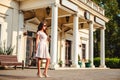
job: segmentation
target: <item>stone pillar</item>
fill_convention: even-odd
[[[73,61],[73,67],[79,67],[78,64],[78,52],[79,42],[79,38],[78,33],[79,35],[78,30],[78,15],[76,14],[74,15],[73,28],[73,54],[74,54],[73,58],[74,56]]]
[[[93,22],[91,21],[87,23],[89,23],[89,54],[90,58],[89,56],[91,63],[91,67],[95,67],[94,64],[94,60],[93,62],[94,56],[94,51],[93,53],[94,49],[93,38]]]
[[[61,56],[61,60],[63,61],[63,65],[62,65],[64,68],[65,64],[65,45],[66,47],[65,42],[65,35],[64,28],[62,28],[62,33],[61,46],[61,54],[60,52]]]
[[[105,61],[105,29],[101,29],[100,32],[100,67],[105,68],[106,68]]]
[[[52,18],[51,25],[52,23],[51,28],[51,68],[54,69],[57,67],[57,41],[58,37],[57,39],[58,32],[57,29],[58,31],[58,6],[56,4],[52,4]]]
[[[22,29],[24,25],[24,19],[23,12],[21,11],[19,11],[19,22],[18,29],[17,40],[18,38],[17,47],[17,53],[18,61],[21,62],[22,62],[22,56],[24,55],[21,55],[21,51],[22,45],[21,41],[23,34]]]

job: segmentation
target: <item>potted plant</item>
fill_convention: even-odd
[[[91,67],[91,61],[89,59],[86,63],[85,61],[85,66],[87,67]]]
[[[62,67],[63,61],[61,59],[58,64],[59,64],[60,67]]]

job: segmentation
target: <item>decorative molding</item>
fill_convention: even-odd
[[[8,15],[0,12],[0,15],[8,16]]]
[[[5,18],[7,17],[5,16],[9,16],[8,15],[0,12],[0,17]]]
[[[5,19],[7,17],[3,16],[0,15],[0,17],[4,18]]]
[[[78,12],[78,6],[77,6],[71,2],[67,0],[61,0],[60,2],[62,6],[63,6],[75,12]]]
[[[86,41],[90,39],[84,37],[80,37],[81,40],[85,40]]]
[[[6,5],[0,3],[0,5],[8,8],[13,9],[13,7]]]
[[[95,16],[94,19],[95,22],[103,26],[105,25],[105,21],[104,21],[101,19]]]

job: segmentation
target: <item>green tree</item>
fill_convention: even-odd
[[[107,24],[106,22],[106,26],[105,39],[106,37],[105,41],[106,39],[105,44],[106,48],[105,52],[106,50],[105,54],[106,52],[106,57],[120,57],[120,0],[91,0],[93,1],[99,5],[100,6],[104,8],[105,10],[105,16],[109,18],[110,20]],[[97,38],[99,38],[99,35],[94,36]],[[97,34],[99,31],[97,32],[96,30]],[[97,45],[99,45],[98,43]],[[97,49],[99,49],[98,47]],[[99,44],[99,41],[98,42]]]

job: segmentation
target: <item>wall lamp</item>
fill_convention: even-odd
[[[48,6],[46,9],[46,14],[49,15],[50,13],[50,8]]]
[[[84,23],[82,23],[80,25],[82,29],[84,27]]]
[[[69,18],[71,17],[67,16],[65,17],[66,19],[67,24],[69,22]]]

